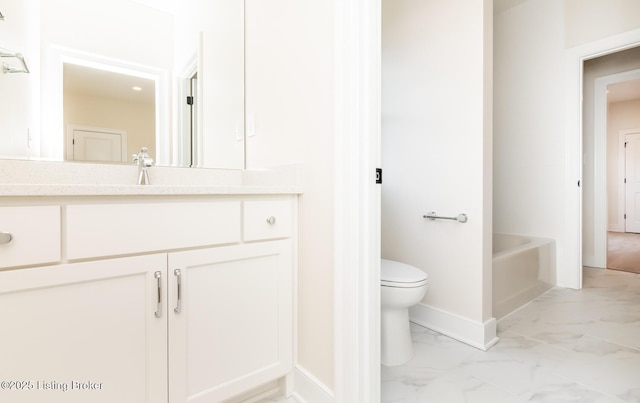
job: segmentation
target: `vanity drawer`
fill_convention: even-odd
[[[244,202],[243,219],[244,241],[250,241],[290,237],[292,235],[293,215],[293,205],[291,199],[286,200],[268,201],[248,201]]]
[[[0,207],[0,231],[11,234],[11,240],[7,243],[0,244],[0,268],[55,262],[61,260],[61,215],[59,206],[21,206],[19,207]]]
[[[66,223],[67,228],[66,257],[71,260],[94,257],[186,248],[239,242],[241,238],[240,233],[240,201],[227,202],[157,203],[83,205],[67,205]]]

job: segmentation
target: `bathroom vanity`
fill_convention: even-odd
[[[213,171],[201,175],[219,175],[197,185],[182,181],[181,185],[163,184],[162,174],[152,171],[160,185],[82,184],[9,183],[0,185],[0,231],[6,234],[0,248],[0,312],[2,322],[0,380],[10,382],[0,389],[0,400],[16,402],[213,402],[242,400],[239,396],[290,387],[287,379],[293,368],[297,231],[297,196],[302,190],[289,175],[244,171],[222,173]],[[135,178],[135,167],[121,167],[128,172]]]

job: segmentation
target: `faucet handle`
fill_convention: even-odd
[[[142,147],[139,153],[137,154],[133,154],[132,157],[132,161],[134,165],[149,167],[153,165],[153,159],[149,156],[147,147]]]

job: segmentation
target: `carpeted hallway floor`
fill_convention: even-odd
[[[607,268],[611,269],[631,272],[636,273],[640,273],[640,234],[615,232],[608,232],[608,241]]]

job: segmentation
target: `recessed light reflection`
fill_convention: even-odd
[[[142,91],[142,88],[138,86],[134,86],[133,88],[132,86],[132,90],[137,91]]]

